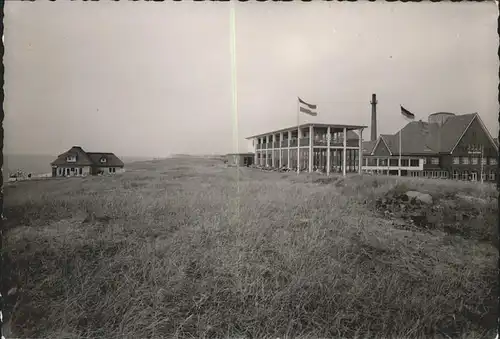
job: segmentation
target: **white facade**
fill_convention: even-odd
[[[368,157],[364,159],[362,168],[364,172],[390,171],[397,171],[401,170],[406,171],[424,171],[424,158],[406,157],[401,157],[401,164],[399,164],[399,157],[380,157],[376,158],[372,157]],[[397,164],[391,163],[391,159],[393,162],[397,162]],[[418,160],[418,166],[414,163]],[[370,160],[374,162],[375,163],[370,163]],[[414,167],[412,166],[412,159]]]

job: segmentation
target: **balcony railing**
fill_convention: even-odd
[[[273,142],[273,146],[271,147],[275,148],[279,148],[280,147],[280,143],[278,142]]]
[[[327,140],[325,139],[320,139],[318,140],[314,140],[313,143],[314,146],[327,146]]]
[[[300,146],[309,146],[309,137],[305,137],[307,138],[301,138],[300,141]]]
[[[281,142],[281,147],[288,147],[288,140],[284,140],[282,141]]]
[[[290,142],[290,147],[297,147],[297,139],[291,139]]]
[[[342,138],[334,138],[336,139],[331,139],[330,141],[330,145],[335,146],[342,146],[344,141],[344,139]]]

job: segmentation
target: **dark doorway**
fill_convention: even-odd
[[[248,156],[243,158],[243,165],[249,167],[247,166],[251,166],[253,163],[253,158],[252,156]]]

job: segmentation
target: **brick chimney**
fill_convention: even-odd
[[[377,115],[376,108],[377,102],[376,98],[376,94],[372,94],[372,101],[370,102],[372,106],[371,123],[371,141],[375,141],[377,138],[377,118],[376,113]]]

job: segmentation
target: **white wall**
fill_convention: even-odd
[[[252,139],[248,140],[247,141],[247,148],[248,152],[255,152],[256,148],[256,145],[254,147],[253,142],[254,140]],[[256,140],[255,140],[255,143],[258,141]]]

